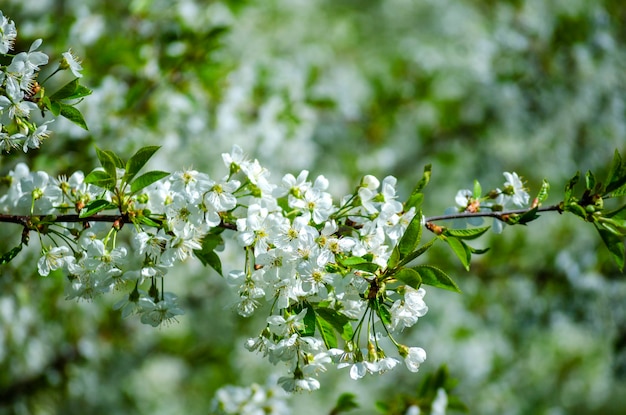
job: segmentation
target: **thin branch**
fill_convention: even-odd
[[[51,220],[46,220],[48,215],[18,215],[0,214],[0,222],[19,224],[30,229],[33,223],[33,218],[38,218],[38,221],[45,222],[67,223],[102,222],[111,222],[130,223],[132,222],[128,215],[122,215],[118,214],[114,215],[95,215],[87,217],[81,217],[77,214],[70,214],[53,216]],[[526,209],[522,209],[503,211],[488,211],[472,213],[470,212],[463,212],[451,214],[425,217],[425,223],[439,221],[458,219],[465,219],[477,217],[491,217],[500,220],[507,216],[514,215],[522,215],[532,210],[531,207]],[[556,211],[561,212],[560,205],[552,205],[545,207],[539,207],[536,212],[541,212]],[[236,225],[228,223],[222,221],[219,226],[225,229],[236,230]]]
[[[464,212],[452,214],[435,216],[429,217],[425,217],[425,223],[439,221],[458,219],[465,219],[477,217],[491,217],[499,220],[503,220],[503,217],[514,215],[522,215],[534,209],[532,208],[525,208],[527,209],[522,209],[503,211],[488,211],[471,213],[473,212]],[[536,212],[541,212],[556,211],[560,213],[562,210],[559,205],[552,205],[550,206],[537,208]]]

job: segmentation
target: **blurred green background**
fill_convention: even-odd
[[[426,215],[439,214],[452,205],[458,188],[471,188],[474,177],[487,189],[503,185],[502,171],[517,171],[536,192],[544,177],[553,185],[548,203],[557,203],[567,180],[577,171],[591,170],[603,178],[615,149],[626,151],[626,3],[616,0],[266,0],[262,1],[154,0],[108,1],[84,0],[2,0],[0,9],[17,24],[17,50],[27,50],[34,39],[44,38],[43,50],[55,60],[70,47],[83,61],[83,83],[95,92],[79,105],[91,130],[87,132],[60,119],[52,125],[55,135],[37,151],[0,158],[2,174],[21,161],[53,175],[96,167],[94,145],[128,155],[145,145],[162,145],[151,166],[170,171],[191,167],[218,177],[226,173],[219,155],[237,144],[271,170],[273,179],[305,169],[327,176],[336,197],[349,192],[363,174],[396,175],[404,197],[419,178],[424,165],[432,162],[434,175],[424,205]],[[323,374],[321,391],[292,397],[293,414],[327,414],[341,392],[354,392],[362,407],[353,414],[375,414],[373,402],[415,390],[423,375],[445,363],[459,384],[455,391],[475,414],[622,414],[626,412],[626,283],[591,227],[576,219],[548,213],[528,227],[485,236],[473,245],[493,247],[466,272],[446,249],[434,249],[427,259],[453,275],[465,294],[427,290],[428,313],[406,336],[407,342],[425,347],[429,358],[416,375],[401,368],[379,377],[353,382],[345,371]],[[187,312],[177,323],[156,330],[111,310],[116,294],[81,304],[64,300],[64,275],[38,276],[34,264],[37,246],[0,269],[0,413],[35,414],[131,413],[146,414],[207,414],[215,391],[226,384],[265,383],[268,371],[280,372],[243,348],[243,341],[263,328],[263,318],[243,320],[232,310],[233,295],[220,277],[193,260],[168,274],[170,290],[177,292]],[[2,253],[19,241],[20,228],[3,225]],[[225,270],[242,267],[233,243],[223,258]]]

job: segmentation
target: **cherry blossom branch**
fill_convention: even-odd
[[[446,214],[429,217],[425,217],[424,223],[457,219],[465,219],[477,217],[491,217],[500,220],[505,220],[506,216],[517,215],[522,215],[534,209],[535,208],[528,208],[524,209],[519,209],[503,211],[493,211],[469,212],[463,212],[452,214]],[[536,212],[541,212],[556,211],[560,213],[562,212],[562,207],[558,204],[545,207],[541,207],[537,208]]]
[[[127,214],[98,214],[87,217],[81,217],[77,214],[55,215],[20,215],[0,214],[0,223],[15,223],[29,228],[37,222],[75,223],[98,222],[117,222],[121,224],[132,223],[132,221]],[[503,221],[505,217],[513,215],[522,215],[534,209],[532,208],[501,211],[463,212],[452,214],[448,214],[425,217],[424,223],[439,221],[443,221],[457,219],[465,219],[477,217],[491,217]],[[536,212],[547,212],[552,211],[563,212],[559,204],[537,208]],[[236,230],[236,225],[229,223],[223,222],[218,226],[225,229]]]

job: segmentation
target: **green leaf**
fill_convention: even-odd
[[[62,103],[59,103],[60,109],[60,115],[64,117],[87,131],[88,129],[87,125],[80,111],[74,107],[74,106]]]
[[[152,227],[158,228],[162,226],[162,225],[161,221],[158,222],[151,218],[146,216],[139,216],[136,222],[137,223],[146,225]]]
[[[408,210],[412,207],[415,207],[418,211],[423,201],[423,196],[422,191],[428,184],[430,180],[431,176],[432,166],[429,164],[424,167],[424,171],[423,176],[414,189],[405,204],[405,209]]]
[[[473,194],[473,198],[478,199],[480,199],[482,195],[482,188],[478,180],[475,179],[474,181]]]
[[[43,98],[43,102],[46,108],[48,108],[55,116],[59,116],[60,112],[60,105],[59,103],[55,101],[51,101],[49,97],[48,96],[44,96]]]
[[[348,257],[346,258],[340,258],[339,263],[344,267],[373,273],[380,269],[379,265],[371,262],[361,257]]]
[[[609,194],[625,185],[626,183],[626,170],[623,165],[621,157],[617,149],[615,150],[613,159],[606,181],[605,193]]]
[[[215,270],[221,276],[223,276],[221,260],[218,254],[213,251],[218,247],[223,244],[223,238],[219,235],[209,233],[202,239],[202,248],[199,250],[194,250],[194,254],[201,262],[205,266],[209,266]]]
[[[58,101],[64,99],[66,99],[71,96],[75,93],[78,87],[79,83],[79,79],[77,78],[66,84],[53,94],[49,97],[53,101]]]
[[[317,328],[318,327],[320,335],[327,349],[335,348],[338,346],[337,339],[334,328],[331,323],[322,318],[318,314],[316,317]]]
[[[622,237],[626,235],[626,220],[617,218],[611,218],[601,217],[596,221],[606,229],[614,234]]]
[[[596,181],[595,177],[591,171],[587,171],[585,178],[586,189],[589,190],[593,190],[596,185]]]
[[[150,185],[170,175],[170,173],[161,171],[150,171],[136,178],[131,184],[131,193],[136,193],[141,190]]]
[[[539,204],[543,203],[547,199],[550,188],[550,186],[549,182],[545,179],[543,179],[542,185],[538,193],[536,198]]]
[[[571,202],[567,205],[565,205],[565,209],[564,210],[574,214],[575,215],[580,217],[585,220],[587,219],[587,211],[581,206],[577,203],[575,202]]]
[[[422,215],[421,210],[418,210],[416,214],[411,221],[408,226],[405,232],[400,240],[398,244],[398,248],[400,253],[400,259],[404,258],[407,255],[416,249],[419,244],[421,238],[422,232],[422,223],[421,225]]]
[[[327,322],[339,333],[340,333],[342,338],[347,341],[352,337],[353,333],[351,322],[350,318],[340,313],[333,309],[325,307],[317,307],[315,311],[318,319],[322,319]]]
[[[357,264],[365,263],[367,262],[364,258],[360,257],[352,256],[351,257],[341,258],[339,258],[338,262],[342,265],[346,267],[350,267]]]
[[[626,185],[620,187],[613,191],[607,194],[610,198],[620,197],[626,195]]]
[[[9,251],[0,256],[0,265],[2,265],[6,264],[12,260],[21,252],[23,243],[22,245],[21,242],[19,245],[13,248]]]
[[[160,147],[161,146],[148,146],[140,149],[126,162],[124,180],[126,182],[130,182],[149,160]]]
[[[115,186],[116,182],[106,171],[98,170],[94,170],[86,176],[84,181],[85,183],[94,185],[108,190],[112,190]]]
[[[505,222],[512,225],[515,224],[525,225],[528,223],[540,217],[537,213],[538,209],[538,206],[534,208],[529,210],[523,214],[519,216],[512,218],[509,221]]]
[[[422,283],[421,275],[412,268],[402,268],[396,272],[393,276],[394,277],[405,284],[415,289],[418,289]]]
[[[427,265],[420,265],[412,268],[414,270],[420,275],[423,284],[424,284],[456,292],[461,293],[460,289],[457,285],[445,272],[440,269],[433,266]]]
[[[602,215],[605,217],[611,218],[626,219],[626,205],[624,205],[614,210],[607,212],[606,212]]]
[[[365,262],[363,263],[355,264],[351,266],[352,269],[357,270],[363,271],[374,274],[377,271],[381,268],[379,264],[369,262]]]
[[[348,412],[359,407],[359,406],[355,401],[355,395],[351,393],[344,393],[338,397],[335,407],[331,410],[330,415],[337,415],[344,412]]]
[[[78,99],[87,96],[91,95],[93,91],[86,87],[81,85],[78,85],[73,93],[69,96],[64,99],[71,100]]]
[[[84,218],[92,216],[97,213],[103,210],[110,209],[115,209],[118,207],[106,200],[98,199],[93,201],[86,205],[86,207],[82,209],[79,215],[80,218]]]
[[[389,310],[385,304],[377,302],[379,300],[375,300],[377,304],[377,305],[376,309],[378,313],[377,313],[381,321],[387,326],[391,324],[392,318],[391,314]]]
[[[116,156],[112,152],[100,149],[96,146],[96,153],[102,167],[108,175],[113,181],[117,181],[116,160]]]
[[[194,250],[194,254],[200,261],[204,266],[209,266],[217,272],[221,276],[223,276],[221,261],[219,255],[213,251],[206,252],[203,250]]]
[[[438,238],[434,238],[430,240],[430,241],[423,245],[418,249],[406,256],[400,263],[400,265],[405,265],[412,261],[423,254],[424,253],[431,247]]]
[[[573,189],[578,182],[580,178],[580,173],[578,172],[577,171],[576,175],[571,178],[566,185],[565,188],[564,204],[567,206],[570,202],[572,195]]]
[[[618,236],[613,233],[594,224],[600,235],[604,243],[607,247],[610,252],[612,257],[618,266],[621,271],[624,267],[625,257],[625,249],[622,237]]]
[[[314,309],[312,305],[306,302],[306,307],[307,311],[304,317],[303,322],[304,326],[304,330],[301,332],[302,336],[307,336],[309,337],[314,336],[315,332],[316,322],[316,314]]]
[[[471,258],[471,251],[467,245],[461,240],[457,238],[447,237],[443,240],[445,240],[460,260],[466,270],[469,270]]]
[[[400,252],[397,245],[393,247],[393,249],[389,259],[387,263],[387,269],[391,269],[395,268],[398,264],[400,260]]]
[[[471,240],[479,237],[489,230],[490,226],[478,228],[460,229],[452,229],[446,228],[443,233],[443,235],[455,237],[461,239]]]

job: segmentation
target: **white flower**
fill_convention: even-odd
[[[61,69],[70,69],[73,75],[79,78],[83,75],[79,72],[83,69],[78,58],[74,55],[70,49],[66,52],[62,53],[62,60],[60,66]]]
[[[525,189],[522,181],[520,177],[515,173],[504,172],[503,174],[506,179],[502,193],[504,197],[505,202],[510,200],[513,204],[519,207],[524,207],[528,204],[530,196]]]
[[[274,315],[267,318],[268,326],[271,332],[276,335],[282,337],[288,335],[304,328],[304,318],[307,313],[308,309],[305,308],[299,313],[295,315],[291,315],[286,319],[282,316],[278,315]]]
[[[166,292],[161,300],[157,302],[149,298],[141,298],[139,302],[141,307],[144,309],[141,317],[141,322],[145,324],[149,324],[156,327],[165,322],[169,322],[171,320],[176,320],[175,316],[184,314],[184,310],[180,309],[177,304],[177,298],[173,293]]]
[[[417,347],[411,347],[401,346],[399,351],[400,351],[401,356],[405,359],[405,363],[408,369],[412,372],[418,372],[421,363],[423,363],[426,359],[426,353],[423,348]]]
[[[293,376],[285,376],[278,379],[278,383],[282,386],[284,390],[288,392],[303,391],[312,391],[320,389],[320,384],[318,380],[314,378],[310,377],[301,378],[297,378]]]
[[[39,259],[38,264],[38,271],[41,276],[47,276],[52,271],[60,268],[74,259],[71,255],[70,250],[67,246],[57,246],[59,247],[54,247],[46,251],[43,256]]]
[[[39,67],[48,63],[48,56],[44,53],[36,50],[42,43],[42,39],[37,39],[32,44],[28,52],[20,52],[13,58],[11,63],[7,68],[8,73],[18,73],[17,78],[21,78],[23,76],[28,76],[39,70]]]
[[[0,54],[7,54],[12,48],[15,40],[17,36],[17,32],[13,21],[6,18],[0,10]]]
[[[211,207],[215,212],[225,212],[234,209],[237,204],[237,199],[232,193],[236,191],[240,186],[240,182],[236,180],[228,180],[225,178],[219,183],[214,183],[204,195],[204,200],[205,204]]]
[[[459,208],[460,211],[464,211],[470,206],[471,202],[473,199],[473,193],[471,190],[467,189],[462,189],[457,192],[457,193],[455,197],[455,202]]]
[[[431,415],[445,415],[448,404],[448,396],[444,388],[438,388],[436,396],[432,403],[431,408]]]
[[[40,148],[40,143],[49,137],[50,133],[47,129],[48,125],[55,120],[49,120],[38,126],[37,126],[36,130],[29,134],[23,144],[23,150],[26,154],[29,148],[31,149]]]

